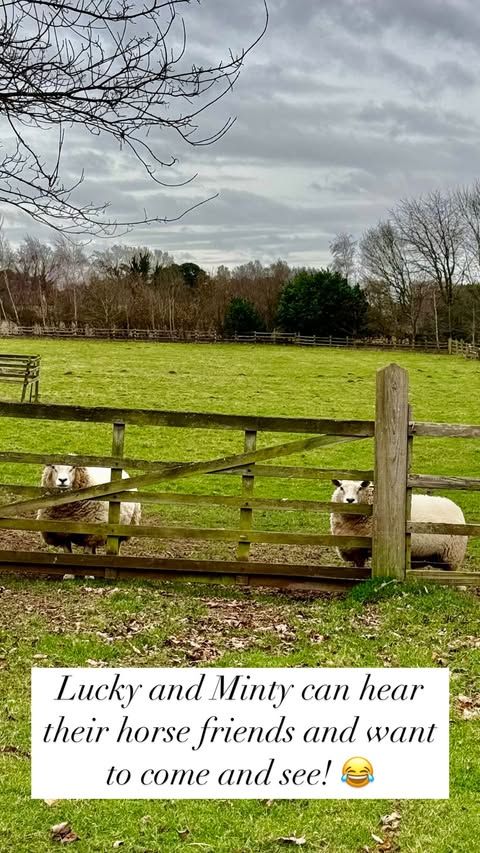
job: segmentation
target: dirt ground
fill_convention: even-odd
[[[235,543],[209,542],[201,542],[193,540],[163,540],[132,537],[130,541],[122,543],[120,552],[122,556],[153,556],[177,558],[234,559],[236,555],[236,547]],[[252,544],[250,552],[251,559],[276,563],[290,562],[299,564],[320,565],[341,565],[335,550],[323,547]],[[52,552],[58,550],[46,545],[41,535],[34,531],[0,530],[0,550]],[[156,517],[145,517],[144,524],[155,523]],[[83,550],[74,546],[74,551],[80,554]],[[103,549],[98,549],[101,554]]]

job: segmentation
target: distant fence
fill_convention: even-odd
[[[320,589],[348,586],[373,576],[402,580],[406,577],[480,586],[480,572],[424,570],[412,568],[410,542],[412,533],[450,534],[454,536],[480,536],[480,524],[424,524],[410,520],[411,493],[414,488],[480,490],[480,479],[411,473],[412,442],[418,436],[480,439],[480,425],[412,422],[408,399],[408,372],[395,364],[377,371],[376,420],[339,420],[126,409],[50,404],[0,403],[0,418],[91,423],[113,425],[112,456],[71,455],[66,448],[63,453],[0,451],[0,464],[21,463],[35,465],[66,463],[72,465],[103,466],[111,470],[111,482],[79,490],[66,491],[0,482],[0,495],[17,495],[21,499],[0,505],[0,529],[25,530],[66,534],[98,534],[107,538],[107,555],[54,554],[34,551],[0,551],[0,569],[55,574],[67,572],[108,577],[184,578],[278,587]],[[203,461],[179,462],[125,458],[123,452],[125,430],[130,426],[242,431],[244,438],[244,452]],[[119,524],[119,503],[132,500],[132,492],[119,485],[118,476],[123,468],[134,472],[127,489],[138,489],[134,499],[146,504],[207,505],[238,509],[238,525],[230,528],[214,527],[165,526],[162,521],[131,527]],[[253,496],[254,484],[258,477],[324,480],[339,478],[375,481],[374,506],[314,500],[293,500]],[[257,529],[254,523],[257,510],[332,512],[374,517],[371,536],[339,535]],[[344,549],[369,549],[372,553],[372,569],[332,565],[261,562],[250,558],[250,543],[290,546],[326,546]],[[120,537],[130,536],[164,540],[189,540],[236,543],[236,558],[225,560],[119,556]],[[276,459],[331,445],[369,439],[374,441],[374,470],[334,469],[277,464]],[[152,486],[203,474],[238,476],[241,490],[238,496],[148,491]],[[102,524],[69,519],[55,521],[24,516],[39,510],[93,498],[109,501],[108,523]],[[283,434],[282,443],[258,448],[257,435],[262,432]]]
[[[480,359],[480,347],[467,342],[449,339],[447,347],[449,354],[460,355],[468,359],[473,359],[475,360]]]
[[[18,326],[10,324],[0,324],[0,337],[40,337],[66,339],[96,339],[100,340],[160,342],[232,343],[283,345],[307,347],[358,348],[375,348],[389,350],[411,350],[436,353],[462,354],[469,358],[479,358],[479,348],[465,342],[453,340],[438,342],[434,340],[418,339],[414,342],[408,339],[372,337],[361,338],[353,336],[342,337],[309,335],[277,331],[267,332],[254,332],[243,335],[223,335],[214,331],[176,330],[163,329],[101,328],[86,327],[68,328],[40,326]]]

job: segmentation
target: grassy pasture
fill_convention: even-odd
[[[362,419],[374,417],[376,370],[394,359],[409,370],[413,418],[420,420],[467,423],[480,422],[480,369],[475,362],[452,357],[417,354],[234,345],[157,344],[60,341],[8,341],[0,344],[6,352],[30,349],[42,356],[41,396],[44,402],[286,416]],[[205,459],[243,451],[243,434],[235,431],[129,427],[126,436],[126,456],[148,459],[186,460]],[[107,425],[55,423],[0,419],[0,441],[5,448],[29,451],[111,453],[111,428]],[[473,476],[479,471],[480,445],[476,440],[419,438],[414,441],[413,472]],[[372,440],[367,439],[286,458],[280,464],[312,465],[369,468],[373,465]],[[146,510],[160,513],[165,524],[220,526],[238,526],[238,511],[219,507],[163,506]],[[300,499],[327,499],[331,493],[329,482],[256,478],[255,496]],[[254,526],[260,529],[321,532],[329,529],[326,514],[311,513],[254,511]],[[239,495],[240,477],[211,475],[158,486],[159,490]],[[39,470],[30,466],[2,465],[0,471],[2,482],[38,482]],[[479,493],[457,492],[449,495],[461,505],[469,521],[480,519]],[[230,545],[193,546],[193,552],[227,557],[233,550]],[[261,447],[299,437],[261,433],[256,446]],[[471,540],[467,564],[480,562],[480,540]]]
[[[276,840],[281,836],[306,836],[304,850],[331,853],[392,850],[412,853],[472,853],[480,835],[480,689],[478,673],[480,606],[476,594],[428,586],[365,583],[343,597],[298,597],[178,584],[26,581],[5,576],[0,581],[0,852],[46,853],[59,846],[50,840],[49,826],[68,819],[80,839],[73,847],[81,853],[106,853],[120,839],[126,853],[181,851],[213,853],[276,853],[285,848]],[[451,795],[449,801],[236,801],[87,801],[46,803],[29,800],[29,677],[31,665],[83,666],[91,664],[115,666],[219,665],[229,666],[449,666],[451,671]],[[37,351],[42,357],[41,399],[53,402],[274,415],[373,418],[375,370],[394,359],[409,370],[414,418],[421,420],[480,423],[480,376],[478,364],[460,359],[404,353],[360,352],[224,345],[114,344],[101,342],[9,341],[0,344],[5,352]],[[128,428],[126,455],[155,459],[204,459],[243,449],[243,435],[230,431]],[[54,452],[110,453],[111,433],[108,426],[0,420],[0,439],[3,449]],[[416,439],[413,471],[479,476],[479,441]],[[286,459],[284,464],[371,467],[372,442],[362,441]],[[162,507],[155,510],[169,523],[218,526],[237,522],[238,514],[209,507]],[[257,479],[256,495],[301,498],[328,498],[330,486],[310,480]],[[326,530],[327,518],[317,514],[255,512],[254,525],[262,529]],[[239,478],[211,476],[175,484],[181,490],[239,494]],[[40,474],[38,468],[2,465],[0,481],[36,483]],[[479,493],[453,493],[470,520],[480,520]],[[392,836],[386,835],[380,817],[398,810],[401,823]],[[469,545],[469,564],[480,563],[479,541]],[[261,435],[259,447],[284,440],[281,436]],[[12,387],[0,385],[0,394],[6,397]],[[372,834],[391,845],[382,847]],[[173,554],[172,542],[162,546]]]

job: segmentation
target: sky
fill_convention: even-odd
[[[363,232],[387,214],[397,200],[436,189],[468,184],[480,176],[480,6],[476,0],[268,0],[269,24],[263,40],[247,58],[238,84],[202,120],[201,129],[207,136],[232,115],[237,119],[229,133],[214,145],[194,148],[160,129],[149,137],[162,153],[178,157],[180,164],[161,176],[169,182],[199,174],[193,183],[183,188],[154,186],[134,160],[108,141],[77,130],[67,131],[63,164],[65,175],[75,177],[85,168],[86,179],[79,189],[79,198],[110,202],[113,215],[137,219],[145,208],[148,214],[172,218],[203,198],[219,196],[176,222],[137,227],[120,241],[170,251],[179,262],[191,259],[209,271],[221,264],[232,266],[257,259],[266,264],[280,257],[293,265],[321,266],[329,263],[329,243],[337,232],[346,231],[359,240]],[[188,38],[188,57],[217,60],[248,45],[264,26],[263,0],[202,0],[185,8],[184,15]],[[1,209],[6,235],[16,244],[27,233],[48,240],[50,232],[5,206]],[[43,130],[39,145],[48,146],[48,134]]]

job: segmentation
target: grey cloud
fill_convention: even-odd
[[[443,39],[476,44],[480,34],[480,22],[478,18],[478,8],[474,0],[407,0],[370,0],[360,3],[355,0],[324,0],[321,5],[321,17],[355,34],[372,35],[388,30],[400,30],[416,38]]]
[[[67,129],[64,168],[68,180],[76,178],[85,167],[86,177],[77,194],[80,200],[110,201],[112,217],[142,219],[144,207],[149,215],[176,217],[191,204],[219,191],[219,198],[196,209],[179,221],[151,227],[139,226],[125,239],[133,244],[147,244],[174,252],[178,259],[193,258],[206,265],[241,262],[255,256],[265,261],[281,256],[299,263],[326,263],[330,238],[339,229],[359,234],[390,210],[397,199],[440,187],[468,183],[477,177],[480,142],[478,81],[480,65],[476,52],[480,33],[480,8],[474,0],[293,0],[269,0],[270,27],[263,41],[249,57],[239,81],[225,99],[200,118],[202,134],[217,130],[230,114],[239,116],[228,136],[212,147],[190,148],[175,135],[160,129],[148,139],[163,159],[178,156],[180,164],[159,171],[158,177],[170,184],[199,172],[198,180],[181,190],[151,184],[143,170],[106,138],[99,140],[77,128]],[[207,62],[247,46],[260,30],[264,16],[262,0],[207,0],[185,7],[184,15],[189,37],[187,59]],[[48,237],[48,232],[10,210],[7,215],[9,237],[17,241],[26,231]],[[47,151],[48,139],[40,141]]]
[[[386,132],[392,131],[414,137],[423,136],[430,138],[441,138],[445,135],[467,137],[478,136],[480,129],[475,117],[468,117],[457,111],[425,106],[420,107],[414,104],[400,103],[390,100],[379,102],[370,102],[361,107],[356,115],[359,123],[372,129],[382,129]]]

